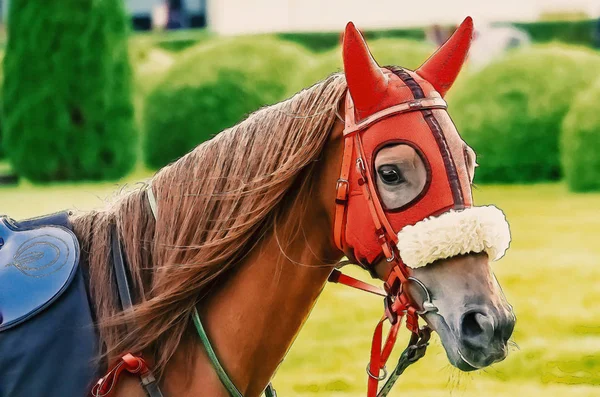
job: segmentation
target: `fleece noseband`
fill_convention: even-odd
[[[381,251],[388,262],[401,260],[402,264],[410,268],[418,268],[438,260],[472,252],[486,252],[492,261],[499,259],[507,249],[510,241],[510,234],[504,214],[494,206],[474,207],[462,205],[457,209],[452,208],[438,215],[425,216],[418,223],[405,225],[398,232],[394,229],[378,197],[373,174],[364,157],[365,151],[361,137],[361,133],[380,120],[405,113],[434,109],[446,109],[446,102],[440,97],[418,99],[396,105],[373,114],[357,123],[354,119],[354,109],[351,96],[347,92],[344,138],[344,149],[340,177],[336,183],[336,206],[334,226],[334,237],[336,245],[345,252],[349,252],[345,239],[350,189],[349,175],[354,164],[359,175],[357,183],[367,205],[377,234],[376,237],[381,247]]]

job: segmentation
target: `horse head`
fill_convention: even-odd
[[[494,206],[477,207],[473,205],[471,186],[476,166],[474,151],[462,140],[447,112],[444,97],[456,78],[467,55],[473,32],[472,20],[467,18],[448,41],[416,71],[395,67],[380,67],[371,55],[363,37],[351,22],[346,26],[343,45],[343,60],[348,89],[345,101],[344,154],[336,191],[335,239],[338,247],[349,257],[385,282],[387,292],[408,302],[403,309],[411,305],[440,336],[451,364],[466,371],[485,367],[506,357],[508,340],[514,328],[515,316],[490,268],[490,262],[502,257],[510,242],[509,228],[503,213]]]

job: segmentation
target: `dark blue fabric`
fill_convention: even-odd
[[[95,360],[98,355],[98,336],[94,327],[82,269],[78,266],[71,282],[61,295],[50,305],[26,321],[0,332],[0,397],[83,397],[88,395],[92,385],[100,374]]]

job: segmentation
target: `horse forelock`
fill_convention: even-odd
[[[337,110],[347,88],[343,75],[336,74],[282,102],[259,110],[243,121],[202,144],[177,161],[161,169],[152,180],[152,187],[158,203],[158,220],[154,220],[148,205],[144,187],[122,195],[104,210],[79,214],[72,219],[83,249],[83,259],[89,264],[91,297],[108,361],[127,351],[144,351],[151,355],[160,373],[181,342],[189,337],[191,310],[215,288],[274,225],[282,208],[289,208],[291,202],[299,202],[308,191],[306,181],[295,182],[309,174],[300,175],[319,158],[337,117]],[[127,257],[135,296],[139,301],[130,315],[121,313],[110,258],[110,240],[109,225],[117,223]],[[300,186],[302,191],[287,194]]]

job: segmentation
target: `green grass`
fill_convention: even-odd
[[[481,372],[466,374],[450,367],[437,337],[424,358],[405,373],[391,395],[455,396],[600,396],[600,243],[600,194],[570,194],[563,184],[539,184],[522,186],[484,186],[477,189],[475,194],[478,204],[493,203],[504,210],[511,225],[513,242],[505,258],[493,266],[508,299],[514,307],[518,318],[514,338],[521,350],[513,350],[505,361]],[[281,396],[364,396],[366,388],[365,371],[372,331],[382,309],[381,300],[338,285],[328,285],[273,381]],[[64,208],[89,209],[103,205],[103,200],[116,190],[116,185],[107,183],[37,187],[24,185],[14,188],[0,188],[0,210],[17,218],[36,215]],[[403,332],[400,337],[394,361],[405,342],[407,334]],[[129,183],[150,175],[140,172]],[[354,269],[350,273],[366,278],[362,271]]]

